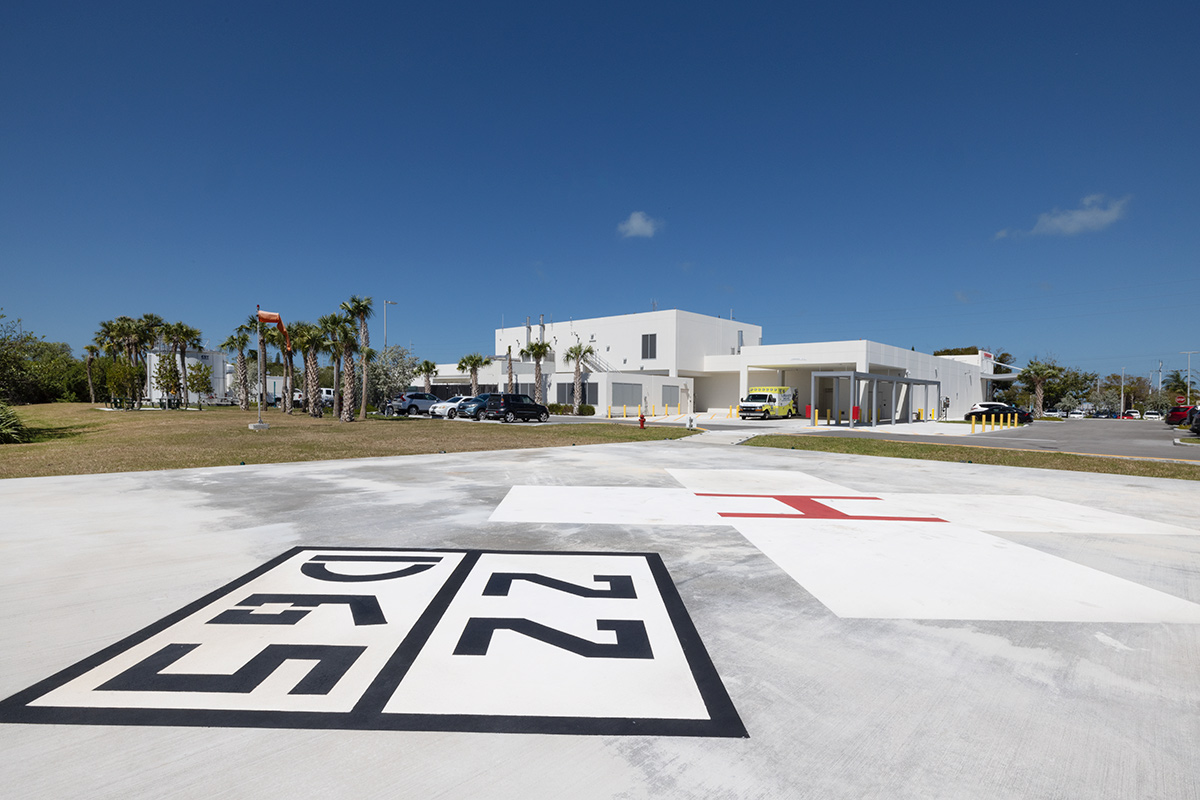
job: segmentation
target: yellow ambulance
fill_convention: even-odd
[[[792,387],[782,386],[769,386],[767,387],[751,387],[746,398],[739,402],[738,409],[738,416],[744,420],[750,417],[757,417],[761,419],[769,419],[773,417],[786,418],[797,415],[794,403],[794,391]]]

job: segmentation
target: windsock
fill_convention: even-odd
[[[281,317],[278,313],[263,311],[259,308],[258,313],[258,321],[265,323],[274,323],[279,331],[283,334],[285,341],[287,351],[291,352],[290,338]]]

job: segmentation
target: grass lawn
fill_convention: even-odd
[[[1200,480],[1200,465],[1161,461],[1131,459],[985,447],[968,445],[942,445],[911,442],[900,442],[870,438],[831,437],[814,434],[757,436],[743,443],[749,446],[829,452],[859,455],[995,465],[1192,480]]]
[[[642,430],[630,425],[602,423],[558,425],[494,424],[422,418],[370,418],[348,424],[339,422],[330,415],[318,420],[298,412],[290,416],[269,408],[262,415],[271,430],[254,433],[246,427],[257,420],[257,412],[230,407],[207,407],[202,411],[107,411],[85,403],[57,403],[18,407],[16,411],[35,437],[32,443],[0,445],[0,478],[134,471],[419,454],[563,446],[681,438],[692,434],[680,428],[650,427]]]

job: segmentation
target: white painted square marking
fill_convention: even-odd
[[[645,557],[624,555],[521,555],[495,553],[483,554],[383,712],[577,716],[584,717],[611,716],[686,719],[706,719],[705,702],[690,674],[687,660]],[[482,622],[490,633],[485,655],[461,656],[463,631]],[[614,596],[582,596],[572,593],[576,588],[599,592],[621,588],[596,576],[623,576],[630,591],[613,591]],[[487,590],[496,577],[517,573],[550,580],[517,579],[489,595]],[[630,626],[622,633],[599,621],[624,621]],[[513,620],[523,620],[537,625],[522,633]],[[548,642],[529,634],[555,639],[553,632],[562,632],[564,641]]]

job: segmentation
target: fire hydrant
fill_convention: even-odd
[[[645,419],[644,412],[639,413],[639,427],[644,430],[645,427]]]

